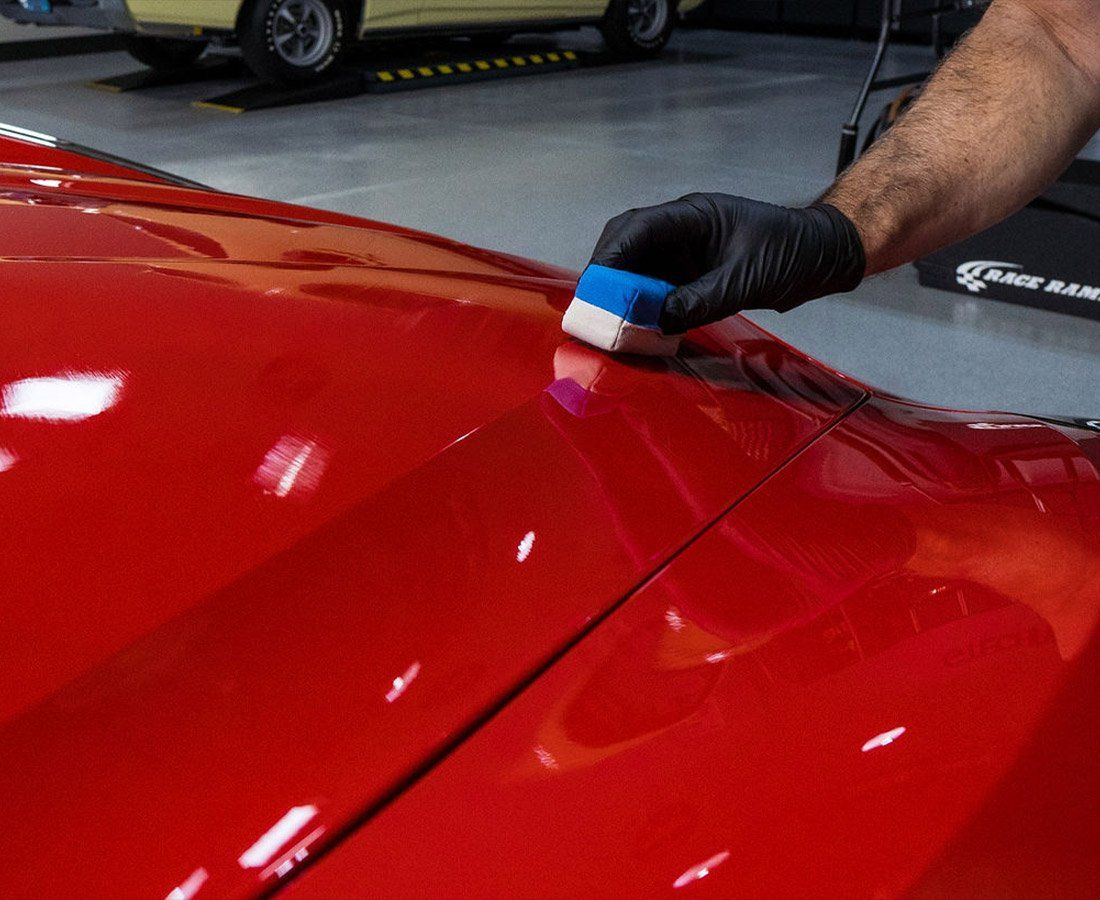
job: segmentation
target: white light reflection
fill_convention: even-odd
[[[198,868],[184,881],[176,887],[166,896],[166,900],[191,900],[206,882],[209,878],[209,874],[205,868]]]
[[[57,179],[46,179],[32,178],[29,182],[43,187],[52,188],[57,188],[61,186],[62,182]]]
[[[279,857],[274,860],[269,866],[260,873],[260,881],[265,880],[273,874],[280,879],[284,877],[309,856],[309,848],[325,831],[324,827],[318,827]]]
[[[11,382],[3,387],[0,414],[9,417],[48,421],[81,421],[102,413],[117,403],[126,377],[119,373],[85,373],[67,372],[57,376],[29,378]]]
[[[975,430],[1012,430],[1023,429],[1046,428],[1047,426],[1042,423],[1005,423],[978,422],[974,423],[967,423],[966,427]]]
[[[20,137],[33,138],[38,140],[52,143],[56,143],[57,138],[47,134],[30,130],[5,123],[0,123],[0,131],[10,132]]]
[[[473,429],[469,431],[458,437],[454,440],[448,445],[443,449],[448,449],[460,443],[469,437],[477,431],[477,429]]]
[[[678,632],[683,629],[684,623],[681,615],[678,609],[674,607],[670,607],[665,613],[665,620],[673,631]]]
[[[252,478],[266,493],[283,499],[291,494],[307,496],[316,491],[327,465],[328,453],[315,441],[292,435],[284,435],[268,450]]]
[[[713,652],[709,654],[705,657],[706,662],[713,664],[723,662],[732,656],[733,652],[732,648],[724,650]]]
[[[12,468],[19,460],[18,455],[12,451],[5,448],[0,447],[0,473],[4,472]]]
[[[521,540],[517,548],[516,558],[517,562],[522,563],[526,561],[530,555],[534,545],[536,536],[534,531],[528,531]]]
[[[674,888],[681,888],[707,877],[717,867],[729,859],[731,853],[727,850],[719,853],[699,864],[689,869],[677,878],[673,883]]]
[[[314,805],[294,806],[246,851],[238,859],[240,866],[245,869],[258,868],[268,863],[285,844],[298,834],[305,825],[317,815],[318,810]]]
[[[386,693],[385,698],[388,703],[393,703],[405,693],[411,683],[418,675],[421,669],[421,665],[418,661],[414,661],[402,675],[398,676],[393,679],[391,689]]]
[[[906,728],[902,725],[877,735],[865,742],[862,746],[861,751],[865,753],[878,748],[887,746],[895,741],[906,732]]]
[[[550,770],[559,770],[560,766],[555,756],[547,749],[541,745],[534,746],[534,752],[541,765]]]

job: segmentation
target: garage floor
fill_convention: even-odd
[[[233,87],[216,83],[117,96],[83,88],[84,81],[134,69],[125,55],[100,55],[0,64],[0,120],[78,141],[219,187],[379,218],[580,269],[605,219],[627,207],[655,203],[694,190],[727,191],[787,204],[809,201],[828,184],[835,158],[838,126],[848,111],[872,48],[860,42],[684,30],[662,61],[361,98],[236,116],[190,108],[188,101]],[[783,316],[753,312],[752,318],[826,362],[893,392],[944,405],[1088,416],[1100,415],[1100,323],[921,288],[911,267],[867,281],[854,295],[820,301]],[[898,73],[927,65],[928,51],[906,46],[891,60]],[[562,40],[581,47],[591,38],[569,33]]]

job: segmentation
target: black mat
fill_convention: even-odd
[[[1100,320],[1100,163],[1080,159],[1042,197],[1002,222],[973,237],[922,258],[915,263],[921,284],[985,299],[992,299]]]

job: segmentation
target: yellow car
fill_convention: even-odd
[[[0,13],[19,22],[43,24],[75,24],[127,32],[130,52],[143,63],[159,68],[177,68],[195,61],[209,42],[238,42],[246,62],[260,77],[287,82],[313,80],[332,69],[353,40],[429,33],[472,36],[476,40],[493,40],[513,32],[591,25],[599,26],[611,50],[625,55],[647,55],[659,52],[667,42],[678,15],[701,5],[704,0],[0,0]]]

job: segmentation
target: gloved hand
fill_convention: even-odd
[[[866,266],[863,246],[854,224],[843,214],[829,204],[817,203],[805,209],[792,209],[730,195],[694,193],[668,203],[624,213],[607,222],[590,262],[658,278],[680,286],[665,302],[659,324],[665,333],[677,333],[727,317],[741,310],[765,308],[786,311],[812,299],[834,293],[850,291],[861,282]]]

